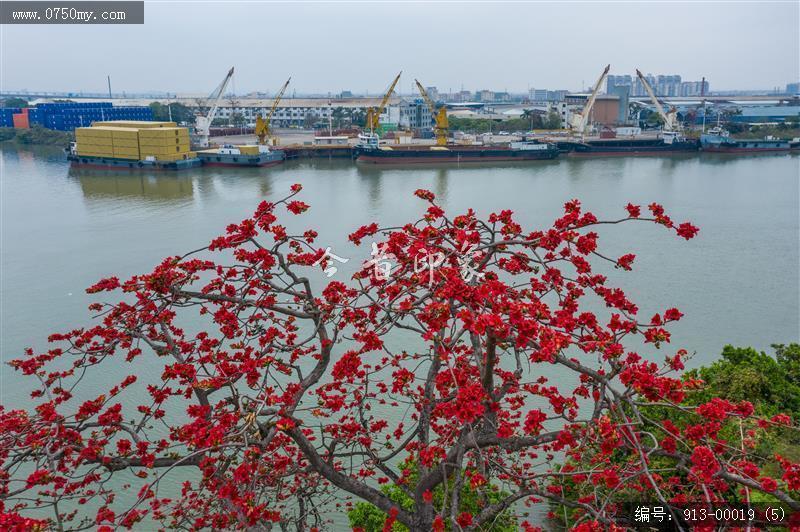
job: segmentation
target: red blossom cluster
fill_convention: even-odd
[[[728,446],[719,436],[721,423],[730,418],[751,419],[752,406],[715,399],[691,411],[694,422],[680,428],[667,421],[645,431],[642,404],[679,408],[688,388],[702,384],[678,378],[686,351],[660,352],[671,340],[668,326],[684,315],[671,307],[647,320],[638,318],[639,307],[596,266],[600,264],[632,270],[634,255],[606,258],[596,227],[602,223],[656,223],[689,240],[698,232],[690,223],[675,224],[656,203],[649,206],[651,217],[643,217],[641,206],[627,204],[625,218],[601,221],[576,200],[566,203],[563,215],[545,230],[526,230],[507,209],[481,219],[471,210],[450,219],[429,190],[414,193],[428,204],[422,219],[393,229],[366,224],[349,235],[355,245],[373,237],[395,266],[388,280],[367,263],[347,283],[332,279],[319,288],[324,250],[315,244],[316,231],[291,234],[279,221],[284,209],[299,216],[310,206],[294,198],[302,189],[297,184],[283,201],[261,203],[252,217],[230,226],[203,250],[166,259],[151,272],[122,281],[112,276],[88,289],[109,299],[95,304],[96,325],[50,336],[51,348],[13,361],[14,368],[38,383],[30,410],[0,408],[1,527],[34,528],[39,522],[26,518],[33,506],[53,511],[50,522],[65,528],[135,526],[144,522],[175,528],[268,529],[274,523],[312,530],[325,528],[327,509],[348,497],[370,502],[387,514],[385,530],[399,522],[412,530],[480,530],[519,502],[551,501],[575,505],[583,517],[574,524],[579,531],[616,527],[616,517],[599,497],[564,500],[566,482],[617,490],[621,485],[667,504],[687,500],[721,500],[741,487],[765,491],[787,504],[797,504],[790,492],[800,489],[800,465],[781,457],[782,478],[764,476],[746,447]],[[505,499],[494,504],[482,496],[478,512],[464,512],[458,504],[459,485],[480,492],[502,486]],[[128,375],[99,395],[86,395],[84,378],[108,379],[110,366]],[[401,506],[378,488],[392,482],[413,501],[413,510]],[[443,258],[435,271],[420,271],[414,258],[435,254]],[[107,479],[125,471],[124,492],[138,495],[122,498]],[[180,479],[180,494],[165,495],[161,486],[169,475]],[[650,471],[651,458],[672,459],[672,471]],[[642,354],[626,347],[636,336],[649,347]],[[469,264],[480,275],[464,276],[464,250],[469,249]],[[792,420],[778,417],[762,421],[764,430]],[[415,463],[414,479],[398,463]],[[444,501],[431,495],[444,488]]]

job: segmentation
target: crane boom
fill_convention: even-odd
[[[435,123],[434,127],[434,131],[437,145],[444,146],[447,144],[447,137],[449,126],[449,122],[447,116],[446,109],[443,107],[437,110],[436,106],[421,83],[415,79],[415,82],[419,91],[427,105],[433,118]]]
[[[583,110],[573,118],[573,128],[581,135],[583,135],[588,124],[590,114],[595,102],[601,86],[603,82],[606,78],[610,70],[610,64],[605,67],[605,68],[595,84],[591,94]]]
[[[210,95],[208,99],[211,101],[211,106],[206,116],[197,116],[195,120],[195,135],[197,139],[197,144],[201,147],[208,147],[210,127],[218,110],[220,102],[231,79],[234,73],[234,67],[231,67],[223,80]]]
[[[271,134],[271,120],[291,80],[291,76],[284,84],[274,100],[266,119],[262,118],[261,114],[258,114],[256,120],[255,133],[258,139],[258,144],[266,144]]]
[[[376,108],[369,108],[367,111],[367,120],[366,126],[373,131],[379,127],[379,119],[385,108],[401,76],[402,70],[394,79],[385,93],[378,107]]]
[[[664,122],[663,130],[671,132],[677,130],[677,112],[672,108],[669,113],[665,112],[661,103],[658,99],[649,83],[640,70],[636,69],[637,76],[642,83],[657,111]]]
[[[287,79],[287,80],[280,90],[277,96],[274,101],[269,113],[267,117],[267,121],[268,125],[272,117],[287,88],[291,81],[291,77]]]
[[[428,106],[430,110],[432,117],[436,112],[435,104],[430,98],[422,84],[416,79],[415,80],[416,85],[421,95]]]

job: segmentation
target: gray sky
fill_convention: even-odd
[[[235,89],[238,94],[256,90],[274,92],[290,74],[296,92],[381,91],[399,69],[404,71],[400,89],[410,93],[414,77],[443,91],[487,88],[517,92],[533,87],[578,89],[592,84],[606,63],[611,63],[613,74],[630,74],[638,67],[645,73],[678,73],[687,81],[707,77],[713,90],[781,87],[800,78],[800,2],[669,2],[644,4],[631,2],[521,3],[458,2],[318,3],[216,2],[146,2],[144,26],[2,26],[2,89],[106,91],[106,74],[111,74],[114,91],[211,92],[231,65],[236,67]]]

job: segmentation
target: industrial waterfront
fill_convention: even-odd
[[[168,100],[151,102],[147,105],[115,106],[109,83],[108,101],[40,101],[31,106],[26,100],[15,97],[8,100],[22,107],[0,107],[3,140],[34,129],[46,138],[54,131],[64,132],[71,141],[66,155],[74,166],[127,170],[182,170],[201,166],[254,167],[275,166],[290,158],[349,157],[361,163],[392,165],[542,161],[564,156],[593,157],[667,155],[700,152],[739,154],[800,151],[800,137],[785,136],[795,132],[800,115],[800,97],[791,83],[770,107],[716,99],[710,110],[708,106],[708,82],[680,82],[680,76],[651,76],[636,70],[636,77],[612,75],[608,64],[587,93],[556,91],[543,107],[537,104],[535,91],[508,109],[511,96],[480,90],[480,102],[453,101],[452,94],[440,99],[437,87],[426,87],[414,78],[420,99],[399,98],[396,93],[403,71],[397,74],[379,98],[337,101],[312,98],[303,109],[282,99],[291,81],[291,76],[269,102],[249,98],[254,106],[243,107],[228,90],[236,70],[232,66],[209,97],[195,101],[192,112],[186,105]],[[275,133],[280,125],[313,130],[312,140],[298,144],[283,143]],[[246,144],[220,142],[213,137],[251,130]],[[347,128],[333,130],[333,115],[344,110],[345,101],[348,106]],[[500,140],[491,135],[492,123],[514,125],[515,131],[500,131]],[[475,134],[480,121],[489,123],[489,134]],[[184,115],[185,120],[173,122],[172,105]],[[677,95],[700,99],[678,102],[672,99]],[[646,101],[632,100],[632,94],[646,94]],[[467,120],[457,128],[451,128],[451,120]],[[166,109],[167,120],[156,120]],[[744,139],[736,132],[750,135]]]

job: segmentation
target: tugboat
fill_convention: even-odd
[[[763,139],[735,139],[731,137],[729,132],[718,126],[710,129],[707,133],[702,134],[700,140],[702,151],[714,153],[751,153],[774,152],[785,152],[796,149],[800,146],[792,140],[767,137]]]
[[[219,148],[199,151],[198,150],[197,155],[201,160],[205,166],[233,166],[262,167],[273,166],[282,163],[285,159],[284,151],[271,149],[265,145],[247,145],[237,146],[226,144]]]

